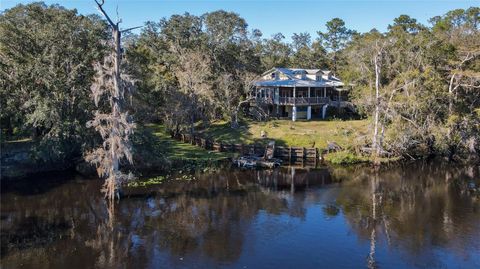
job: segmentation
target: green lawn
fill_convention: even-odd
[[[326,154],[325,159],[329,162],[335,164],[350,164],[373,161],[367,156],[357,155],[354,149],[359,145],[363,145],[369,138],[368,134],[369,120],[348,120],[344,121],[340,120],[320,121],[318,120],[293,122],[289,120],[273,120],[266,122],[244,121],[239,128],[233,130],[228,122],[215,122],[206,127],[197,126],[197,132],[204,137],[208,137],[217,141],[227,143],[242,143],[246,144],[257,143],[263,143],[272,139],[276,141],[277,145],[287,146],[308,147],[314,146],[323,150],[327,147],[328,142],[335,142],[341,146],[344,150],[338,152]],[[209,151],[196,146],[171,139],[163,126],[159,125],[148,125],[155,137],[159,139],[158,146],[168,159],[176,159],[202,161],[212,161],[232,156],[232,153],[221,153],[213,151]],[[262,131],[266,132],[268,138],[261,138]],[[384,158],[378,161],[384,162],[392,160]]]
[[[368,120],[353,120],[343,121],[339,120],[321,121],[317,120],[307,121],[299,121],[293,122],[289,120],[273,120],[266,122],[260,122],[248,121],[243,123],[239,129],[231,129],[229,123],[225,122],[217,122],[205,129],[200,131],[204,135],[226,143],[250,143],[262,141],[261,134],[265,130],[268,139],[275,139],[278,145],[308,147],[316,146],[314,147],[325,148],[329,142],[335,142],[344,148],[348,148],[354,144],[360,137],[364,137],[367,133],[368,125]]]
[[[163,126],[154,124],[150,124],[145,126],[153,131],[152,132],[158,140],[157,141],[157,146],[167,158],[172,159],[188,160],[203,161],[213,161],[225,158],[232,155],[228,153],[211,151],[193,145],[172,139]]]

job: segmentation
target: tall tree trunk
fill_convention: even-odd
[[[128,118],[128,113],[122,111],[122,105],[125,101],[125,94],[130,86],[128,78],[121,77],[121,62],[122,58],[121,37],[121,31],[119,28],[119,22],[114,23],[106,13],[103,8],[104,1],[95,0],[100,11],[105,17],[112,30],[113,48],[112,54],[108,56],[103,64],[98,64],[97,69],[97,76],[92,86],[92,91],[96,106],[103,95],[107,96],[111,111],[107,114],[97,112],[94,119],[87,124],[87,126],[94,126],[100,133],[105,141],[102,147],[87,156],[91,162],[97,165],[99,176],[106,178],[103,190],[107,199],[112,202],[118,194],[122,181],[131,179],[132,175],[125,175],[120,171],[119,166],[120,158],[125,158],[132,164],[131,147],[129,141],[129,135],[133,133],[135,126]],[[124,30],[125,32],[134,28]]]
[[[380,147],[378,139],[379,120],[380,114],[380,60],[381,54],[379,53],[375,56],[374,60],[375,68],[375,103],[374,124],[374,129],[372,141],[372,144],[374,157],[378,157],[380,151]]]
[[[114,81],[113,79],[114,87],[114,91],[112,97],[112,105],[113,127],[110,131],[111,146],[110,151],[112,164],[110,173],[111,181],[107,186],[108,192],[114,194],[117,187],[116,184],[116,176],[119,171],[119,159],[117,153],[119,146],[116,138],[120,135],[119,133],[119,124],[118,119],[120,119],[120,98],[121,100],[120,91],[120,75],[121,53],[121,43],[120,45],[121,37],[121,32],[119,31],[118,26],[112,28],[112,34],[114,38]],[[114,195],[110,195],[110,199],[114,199]]]
[[[448,110],[448,115],[451,116],[453,112],[453,108],[454,94],[453,95],[454,90],[454,86],[453,86],[455,79],[456,74],[454,73],[451,78],[450,80],[448,92],[449,103]]]
[[[453,109],[455,100],[457,95],[453,93],[456,92],[456,87],[454,87],[454,85],[456,77],[456,73],[454,72],[450,80],[448,91],[448,116],[451,117],[454,113]],[[454,129],[453,131],[453,127],[450,123],[447,128],[448,149],[448,161],[452,161],[455,154],[456,148],[456,144],[452,140]]]

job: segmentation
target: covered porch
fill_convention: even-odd
[[[272,104],[293,105],[316,105],[329,103],[331,101],[347,101],[346,95],[342,93],[342,89],[338,89],[334,87],[267,87],[258,87],[254,92],[256,100]]]
[[[256,100],[270,105],[269,112],[273,115],[284,118],[291,118],[293,122],[299,119],[304,119],[309,120],[313,118],[325,118],[326,114],[326,110],[328,106],[336,105],[340,104],[340,101],[347,101],[347,96],[344,92],[342,95],[342,90],[332,86],[318,87],[299,87],[295,86],[291,87],[257,87],[255,94]]]

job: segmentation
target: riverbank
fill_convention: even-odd
[[[359,164],[363,163],[367,165],[374,162],[369,156],[361,154],[357,149],[369,139],[368,132],[369,120],[359,120],[303,121],[274,120],[265,122],[244,121],[239,128],[233,130],[227,122],[215,122],[207,126],[197,126],[196,132],[203,137],[211,138],[224,143],[264,144],[275,139],[277,146],[287,147],[292,146],[309,148],[316,147],[322,153],[322,160],[325,164],[341,166]],[[134,164],[124,168],[143,178],[148,178],[160,175],[168,175],[181,171],[185,173],[195,171],[208,171],[231,164],[231,158],[236,157],[239,153],[212,151],[201,147],[173,139],[164,126],[159,124],[148,124],[139,127],[132,138],[132,142],[134,146]],[[23,177],[43,172],[73,170],[85,175],[95,175],[95,169],[84,162],[80,156],[76,159],[61,163],[57,163],[34,158],[34,152],[35,142],[28,140],[2,142],[1,177],[9,179]],[[379,160],[382,163],[398,162],[401,158],[384,158]],[[330,142],[339,146],[340,150],[326,152]]]
[[[143,126],[139,126],[132,140],[134,147],[133,158],[134,156],[134,165],[124,165],[126,170],[133,171],[135,175],[141,176],[164,174],[169,174],[175,171],[211,170],[225,165],[230,163],[230,159],[236,155],[232,153],[211,151],[203,149],[199,147],[172,139],[163,126],[150,124]],[[73,159],[63,161],[55,160],[50,160],[41,155],[36,152],[36,147],[39,143],[30,139],[23,139],[12,141],[5,141],[1,144],[0,169],[0,178],[8,180],[29,177],[37,174],[46,172],[75,171],[86,176],[96,176],[95,168],[83,161],[83,157],[79,156]]]
[[[197,126],[199,135],[213,138],[224,143],[264,144],[274,139],[277,146],[292,146],[309,148],[314,147],[325,150],[332,141],[342,149],[324,155],[323,159],[328,163],[340,165],[347,165],[372,162],[369,158],[354,153],[354,149],[359,137],[366,136],[369,122],[361,120],[342,121],[338,120],[328,121],[303,121],[293,122],[285,120],[272,120],[274,121],[263,122],[245,121],[238,129],[232,129],[227,122],[217,122],[207,126]],[[134,147],[134,164],[126,168],[141,176],[165,174],[169,174],[175,171],[210,170],[228,163],[231,158],[239,155],[239,153],[225,152],[204,149],[198,146],[172,139],[169,133],[162,124],[148,124],[143,126],[139,126],[132,140]],[[74,160],[58,163],[37,158],[34,153],[36,142],[26,139],[16,141],[10,141],[2,143],[1,176],[8,179],[25,177],[41,172],[73,170],[85,175],[95,175],[95,169],[83,161],[80,155]]]
[[[249,121],[242,121],[238,129],[232,129],[229,123],[224,121],[215,122],[210,125],[205,127],[199,126],[198,132],[203,135],[209,137],[213,137],[217,140],[228,143],[251,143],[260,142],[266,139],[275,140],[277,145],[282,146],[315,147],[322,148],[326,148],[329,142],[335,142],[343,148],[349,148],[355,146],[355,140],[368,134],[368,120],[336,120],[324,121],[316,120],[306,121],[272,120],[263,122]],[[266,134],[262,138],[262,132]]]
[[[242,122],[239,128],[235,129],[231,128],[229,123],[224,121],[215,122],[208,126],[198,126],[198,132],[201,136],[213,138],[215,140],[224,143],[264,144],[268,141],[274,140],[277,146],[292,147],[318,148],[323,153],[323,160],[328,163],[340,165],[347,165],[361,163],[371,163],[376,162],[385,163],[399,160],[399,158],[381,158],[374,160],[367,154],[362,154],[361,149],[363,145],[368,144],[370,139],[369,134],[369,122],[367,119],[357,120],[346,120],[335,119],[327,121],[319,120],[302,121],[278,120],[272,120],[264,122],[260,122],[247,120]]]
[[[233,157],[237,155],[229,152],[221,152],[210,150],[206,150],[200,147],[173,139],[171,137],[164,126],[156,124],[148,124],[142,127],[142,131],[151,138],[146,145],[138,145],[137,157],[142,158],[141,162],[146,164],[145,155],[157,159],[153,163],[163,162],[161,169],[156,169],[150,165],[149,169],[144,168],[139,170],[149,170],[159,172],[168,173],[173,170],[177,171],[182,170],[202,170],[211,169],[223,165]],[[149,148],[141,150],[141,146]]]
[[[46,158],[41,158],[36,154],[35,149],[36,142],[30,139],[23,138],[18,140],[2,142],[0,146],[0,179],[13,179],[26,177],[30,175],[47,172],[62,171],[70,169],[73,167],[73,162],[60,162],[57,160],[53,160]]]

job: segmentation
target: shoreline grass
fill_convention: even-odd
[[[228,122],[222,121],[212,123],[210,126],[199,130],[199,133],[206,137],[211,137],[216,140],[228,143],[251,143],[260,142],[263,140],[275,140],[277,145],[284,146],[311,147],[326,148],[329,142],[334,142],[346,149],[352,147],[358,138],[367,135],[369,120],[350,120],[346,121],[338,120],[323,121],[317,120],[306,121],[274,120],[264,122],[244,121],[238,129],[232,129]],[[261,137],[262,131],[266,133],[266,139]]]
[[[197,146],[186,143],[172,139],[166,130],[164,126],[156,124],[149,124],[145,126],[150,129],[152,133],[158,140],[156,145],[162,150],[162,154],[171,160],[175,160],[198,161],[200,162],[205,161],[214,161],[232,157],[232,153],[221,152],[217,152],[212,150],[206,150]]]
[[[247,144],[258,143],[263,144],[274,139],[277,146],[316,147],[322,150],[327,148],[329,142],[334,142],[342,148],[341,151],[324,154],[324,160],[328,163],[335,165],[351,165],[365,163],[387,163],[391,161],[398,161],[398,158],[382,158],[375,161],[369,156],[360,155],[355,152],[355,148],[362,143],[361,139],[368,139],[368,120],[332,120],[326,121],[316,120],[308,121],[272,120],[264,122],[243,121],[238,129],[232,129],[227,121],[214,122],[207,126],[197,125],[197,131],[201,136],[210,138],[223,143],[242,143]],[[146,125],[159,140],[159,144],[164,154],[171,160],[184,160],[199,164],[203,167],[209,167],[209,162],[233,157],[237,154],[207,150],[193,145],[172,139],[164,126],[156,124]],[[262,132],[266,133],[266,138],[261,137]]]

